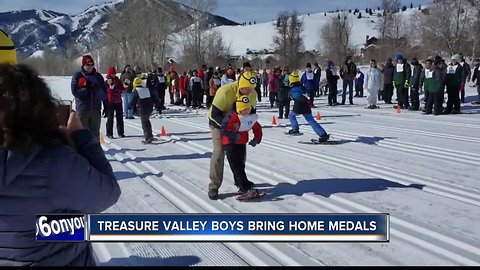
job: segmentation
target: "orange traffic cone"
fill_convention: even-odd
[[[320,121],[321,120],[321,116],[320,112],[317,112],[316,119]]]
[[[165,126],[162,126],[161,135],[162,136],[167,136],[167,133],[164,127]]]
[[[100,133],[100,135],[99,140],[100,144],[105,144],[104,138],[102,133]]]
[[[399,104],[397,104],[396,114],[397,113],[401,113],[401,108]]]
[[[272,121],[272,125],[277,125],[277,121],[275,116],[273,116]]]

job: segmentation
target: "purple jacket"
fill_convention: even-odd
[[[307,75],[308,71],[304,71],[306,72],[302,75],[301,81],[303,85],[307,90],[311,90],[318,89],[318,84],[319,84],[317,75],[312,71],[308,74],[308,78]]]
[[[116,203],[120,194],[120,189],[112,170],[99,143],[95,141],[88,130],[80,130],[72,134],[72,139],[77,147],[77,151],[68,146],[49,148],[35,145],[28,156],[18,152],[9,151],[3,147],[0,148],[0,265],[13,265],[58,266],[71,264],[76,265],[92,264],[93,260],[90,243],[59,243],[39,242],[35,241],[35,215],[43,213],[100,213]]]
[[[94,69],[92,73],[88,74],[82,67],[80,71],[75,74],[72,78],[71,85],[71,90],[72,94],[75,98],[76,106],[76,110],[81,113],[82,112],[99,112],[100,114],[102,103],[107,101],[107,91],[105,83],[103,76]],[[81,78],[87,81],[86,85],[81,85],[80,82]]]

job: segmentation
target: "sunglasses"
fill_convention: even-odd
[[[92,63],[88,63],[84,66],[92,66],[93,68],[94,64]]]

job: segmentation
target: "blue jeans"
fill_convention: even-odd
[[[133,99],[133,93],[123,93],[123,97],[124,107],[125,117],[133,117],[133,109],[128,110],[129,105]]]
[[[303,114],[303,115],[305,119],[313,129],[318,136],[320,137],[326,134],[326,132],[321,126],[314,118],[312,114],[308,114]],[[289,119],[293,130],[299,130],[299,125],[297,119],[296,120],[297,115],[295,112],[291,111],[290,112],[288,117]]]
[[[353,102],[353,80],[343,80],[343,86],[342,99],[342,103],[345,103],[346,97],[346,95],[347,85],[349,89],[349,98],[350,102]]]

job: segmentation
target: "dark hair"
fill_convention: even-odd
[[[59,129],[59,123],[57,119],[57,107],[59,103],[51,94],[50,90],[44,81],[32,69],[25,65],[18,65],[0,64],[0,98],[9,101],[9,106],[0,106],[0,115],[4,119],[0,119],[0,144],[11,150],[16,150],[28,153],[33,145],[37,144],[48,147],[58,146],[66,143],[66,139]]]
[[[306,66],[306,68],[311,68],[311,64],[309,63],[307,63]]]

